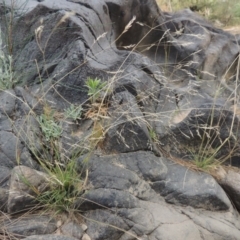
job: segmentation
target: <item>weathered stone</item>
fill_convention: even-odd
[[[19,158],[19,164],[25,166],[29,167],[33,169],[38,170],[40,169],[40,166],[33,157],[32,157],[30,152],[28,148],[24,147]],[[37,140],[39,139],[36,139],[36,142],[31,145],[33,145],[37,144]],[[35,149],[34,149],[35,151],[37,150]],[[33,148],[32,149],[33,151]]]
[[[12,117],[14,114],[16,100],[16,96],[14,91],[12,90],[8,90],[4,91],[1,91],[0,94],[0,108],[1,114],[4,114],[6,118],[7,117]]]
[[[36,114],[40,114],[42,111],[41,101],[37,100],[34,96],[32,96],[30,92],[19,86],[18,86],[14,89],[17,97],[16,102],[16,115],[20,117],[24,115],[27,115],[33,113],[33,110]]]
[[[31,153],[32,152],[33,156],[37,157],[37,156],[41,155],[44,150],[43,147],[43,141],[41,138],[41,132],[39,124],[35,116],[30,115],[26,115],[26,116],[20,118],[15,121],[14,126],[14,132],[17,137],[26,145],[27,149],[25,149],[26,155],[29,155],[26,150],[28,149]],[[26,166],[33,168],[37,167],[32,160],[28,157],[26,157],[24,161]],[[29,159],[29,161],[28,165],[26,165],[26,160]]]
[[[91,239],[88,234],[84,234],[82,238],[82,240],[91,240]]]
[[[63,152],[66,159],[69,158],[69,159],[74,155],[76,151],[81,153],[82,154],[89,152],[89,146],[90,144],[89,137],[92,133],[93,129],[92,130],[93,122],[91,119],[84,121],[80,121],[76,123],[72,120],[67,119],[67,120],[62,122],[62,128],[63,130],[60,141],[61,147],[61,152]]]
[[[238,77],[234,77],[238,68],[236,61],[239,54],[239,49],[236,37],[228,33],[216,28],[210,23],[201,17],[188,10],[184,10],[176,13],[163,13],[154,5],[155,1],[148,1],[148,5],[143,1],[125,2],[121,4],[118,0],[108,4],[111,18],[115,22],[121,21],[113,26],[118,37],[116,43],[119,49],[126,47],[139,52],[157,62],[167,77],[158,79],[162,86],[158,100],[158,108],[155,114],[147,113],[153,118],[150,122],[159,136],[159,141],[167,145],[166,140],[170,142],[166,148],[175,154],[184,156],[190,153],[186,150],[190,146],[181,146],[188,141],[198,147],[201,143],[202,132],[207,129],[212,129],[205,134],[214,135],[208,142],[212,143],[212,139],[215,139],[212,148],[217,149],[222,144],[218,142],[225,142],[220,151],[218,151],[217,158],[224,158],[234,146],[236,150],[239,140],[238,120],[233,115],[232,111],[234,108],[237,115],[238,113],[230,100],[235,88]],[[130,21],[131,26],[126,33],[121,33]],[[238,136],[231,136],[231,123],[233,123],[233,131]],[[225,79],[229,79],[233,80],[228,82],[230,86],[225,83]],[[213,125],[210,121],[212,114],[214,119]],[[220,137],[215,135],[220,128]],[[153,31],[146,30],[150,25]],[[157,76],[157,71],[153,71],[153,75]],[[238,151],[230,154],[239,155]],[[226,142],[230,142],[230,148],[228,145]],[[133,12],[136,20],[133,19]],[[217,94],[221,90],[221,95]],[[224,52],[224,58],[221,57]],[[200,129],[200,133],[196,132]],[[216,133],[212,133],[215,129]],[[167,132],[166,139],[164,137]],[[229,141],[225,140],[229,137]]]
[[[132,170],[124,167],[124,165],[118,157],[122,156],[122,158],[129,160],[129,164],[133,162],[137,165],[137,160],[138,154],[129,153],[129,154],[112,155],[101,157],[97,155],[93,155],[91,158],[88,166],[91,173],[91,182],[94,187],[91,191],[86,192],[86,197],[89,196],[93,200],[92,204],[94,205],[94,197],[98,194],[102,202],[102,205],[109,204],[109,206],[113,207],[116,205],[123,207],[129,206],[130,207],[135,207],[138,200],[138,198],[148,200],[152,199],[154,192],[149,185],[149,184],[144,181]],[[84,156],[79,159],[80,164],[85,160]],[[122,198],[119,194],[127,196]],[[149,155],[154,157],[154,154]],[[144,155],[144,160],[146,159]],[[161,172],[161,168],[159,171]]]
[[[107,240],[114,239],[119,239],[123,233],[122,231],[130,229],[129,228],[129,226],[118,216],[107,211],[101,210],[95,210],[97,211],[92,211],[88,212],[86,216],[89,220],[87,223],[88,226],[87,233],[89,235],[90,239],[99,239],[97,240],[103,239]],[[95,219],[95,221],[91,221],[91,219]]]
[[[201,172],[195,172],[187,168],[162,159],[161,161],[164,161],[167,167],[168,171],[165,179],[158,181],[152,183],[152,187],[155,191],[160,193],[164,197],[167,202],[177,204],[188,206],[191,206],[195,208],[202,208],[208,210],[216,211],[221,210],[227,210],[231,207],[231,203],[225,193],[213,177],[205,173]]]
[[[239,49],[234,48],[238,44],[234,36],[220,29],[215,28],[211,23],[188,9],[171,14],[167,14],[167,18],[166,25],[174,45],[178,50],[178,54],[187,61],[192,61],[188,67],[197,70],[201,70],[197,73],[191,70],[191,73],[198,74],[200,79],[207,80],[215,79],[219,81],[223,78],[221,77],[230,78],[236,73],[237,67],[235,63],[234,65],[235,60],[239,53]],[[196,51],[196,49],[201,49],[201,51]],[[221,61],[218,61],[220,57]]]
[[[3,225],[7,232],[12,235],[17,237],[18,236],[25,237],[33,235],[49,234],[54,232],[56,229],[56,222],[52,217],[46,216],[33,216],[35,215],[23,218],[16,221],[15,219],[11,220],[5,221]]]
[[[49,184],[48,177],[45,173],[34,170],[24,166],[18,166],[20,167],[16,167],[12,170],[10,184],[8,202],[8,211],[9,213],[13,213],[21,211],[23,211],[32,207],[36,204],[36,198],[35,200],[37,193],[34,191],[42,192],[47,189],[47,188]],[[35,191],[33,190],[36,189]]]
[[[12,133],[7,131],[1,131],[0,134],[0,150],[1,148],[0,157],[0,165],[3,166],[10,168],[12,168],[17,165],[16,156],[20,153],[22,152],[23,146],[19,141],[17,137]]]
[[[239,155],[238,142],[240,137],[239,130],[239,121],[232,111],[226,110],[224,106],[205,104],[200,106],[196,109],[192,109],[182,121],[175,123],[171,123],[171,126],[167,128],[167,133],[164,137],[159,139],[165,144],[164,148],[176,155],[182,157],[184,156],[190,160],[194,158],[194,156],[199,156],[203,158],[206,158],[212,155],[221,162],[221,159],[229,158]],[[202,146],[196,149],[195,146]],[[160,136],[162,136],[160,132]]]
[[[104,156],[93,156],[89,163],[91,167],[90,181],[94,186],[95,190],[88,191],[84,197],[87,201],[82,204],[82,207],[91,206],[93,210],[94,203],[98,203],[96,207],[102,206],[109,207],[128,208],[133,208],[137,206],[138,202],[131,194],[138,198],[148,200],[152,199],[154,195],[153,190],[163,196],[167,202],[179,205],[190,206],[197,208],[201,208],[214,211],[221,210],[227,210],[232,207],[228,198],[222,189],[214,179],[208,174],[200,172],[195,172],[187,168],[174,163],[164,158],[155,157],[152,153],[140,152],[136,153],[123,154]],[[135,174],[140,172],[145,181],[148,181],[148,184],[141,179]],[[147,164],[147,169],[143,167]],[[146,170],[151,168],[151,172]],[[110,190],[105,189],[110,188]],[[118,191],[123,190],[123,192]]]
[[[34,235],[23,239],[28,240],[75,240],[79,238],[75,238],[61,235],[45,234],[47,235]]]
[[[70,222],[65,224],[61,227],[61,228],[62,233],[65,235],[76,238],[77,239],[81,239],[83,236],[84,232],[81,226],[78,224],[74,222]]]
[[[0,168],[0,187],[4,188],[8,188],[9,186],[9,181],[11,172],[9,168],[2,166]]]
[[[86,231],[88,227],[87,226],[86,224],[81,224],[81,226],[84,232],[85,231]]]
[[[115,93],[113,106],[110,110],[110,114],[112,119],[103,144],[104,149],[108,152],[129,152],[141,150],[141,149],[146,150],[150,148],[150,139],[147,127],[144,121],[144,117],[138,106],[137,102],[134,98],[129,92],[124,91],[116,94]]]
[[[96,119],[102,119],[104,141],[99,144],[99,155],[89,154],[89,163],[86,170],[88,185],[83,198],[76,202],[78,209],[87,210],[83,213],[88,225],[87,234],[92,240],[161,239],[227,239],[234,240],[240,237],[240,223],[239,216],[222,190],[212,177],[202,173],[193,172],[162,157],[157,157],[149,152],[131,152],[141,150],[151,150],[153,144],[149,138],[149,128],[157,133],[156,144],[159,156],[164,146],[166,151],[184,154],[182,144],[189,143],[198,151],[201,140],[196,131],[198,124],[208,129],[217,128],[220,138],[216,138],[215,149],[230,136],[228,147],[222,148],[219,154],[230,154],[233,146],[239,147],[238,120],[234,117],[238,114],[235,107],[239,104],[236,96],[233,103],[232,87],[237,85],[235,74],[237,67],[232,61],[238,57],[239,51],[237,38],[216,28],[188,10],[178,13],[162,13],[154,0],[136,0],[132,1],[112,0],[92,0],[88,1],[62,0],[27,1],[23,0],[16,1],[13,19],[11,16],[12,0],[6,0],[0,7],[0,24],[4,50],[11,49],[15,74],[21,79],[25,88],[16,88],[11,97],[11,104],[7,103],[8,96],[4,93],[2,109],[7,109],[10,119],[2,112],[0,139],[0,165],[13,168],[20,159],[22,164],[32,166],[36,153],[40,155],[46,145],[35,117],[41,112],[41,106],[35,107],[40,103],[62,113],[71,104],[83,104],[84,113],[91,109],[86,82],[87,77],[100,79],[108,83],[109,91],[103,101],[107,103],[108,111],[104,116],[95,117],[91,120],[82,119],[79,127],[63,125],[65,129],[60,141],[63,146],[61,154],[67,153],[66,157],[72,156],[71,145],[83,141],[86,147],[85,151],[92,150],[87,138],[93,129]],[[12,176],[9,199],[9,213],[19,211],[31,201],[30,195],[17,178]],[[69,237],[52,235],[33,236],[38,239],[65,238]],[[8,46],[9,40],[9,22],[12,23],[12,45]],[[129,153],[105,156],[105,152],[128,152]],[[225,76],[230,80],[230,84],[224,83]],[[34,184],[41,186],[41,181],[35,180]],[[17,205],[17,199],[26,201]],[[73,135],[67,143],[68,134]],[[220,99],[218,92],[222,90]],[[229,74],[225,71],[229,68]]]
[[[179,222],[181,223],[175,225],[169,224],[163,224],[157,228],[154,232],[150,234],[149,239],[153,239],[156,237],[154,236],[159,236],[159,239],[164,240],[168,240],[177,239],[182,240],[187,239],[191,240],[190,239],[202,240],[203,239],[199,230],[198,230],[196,225],[190,220],[186,220],[182,222]]]
[[[226,239],[238,239],[239,237],[239,221],[234,220],[235,216],[228,212],[223,213],[229,220],[224,219],[224,220],[220,217],[221,213],[212,214],[212,212],[208,212],[204,213],[204,216],[201,216],[201,214],[195,214],[193,210],[189,209],[185,209],[181,212],[184,214],[195,223],[195,225],[199,227],[199,232],[203,235],[207,236],[206,239],[212,239],[210,238],[223,240]],[[231,228],[233,223],[236,227],[237,226],[238,230],[235,228]],[[216,233],[218,234],[213,234],[209,235],[209,232]],[[227,226],[227,220],[231,225]],[[207,230],[208,234],[206,235],[204,230]]]
[[[79,206],[79,209],[88,210],[90,210],[103,207],[112,208],[133,208],[137,207],[138,199],[133,196],[130,193],[119,191],[112,189],[104,189],[99,188],[101,189],[92,190],[83,195],[78,204],[77,202],[75,206]]]
[[[167,239],[173,238],[177,232],[182,234],[180,239],[185,239],[188,235],[200,240],[202,235],[206,239],[210,239],[215,237],[218,230],[218,219],[226,215],[228,220],[234,225],[235,218],[231,204],[226,195],[221,188],[211,176],[204,173],[195,172],[191,170],[163,158],[157,157],[149,152],[136,152],[103,156],[93,155],[89,161],[88,165],[90,188],[83,197],[79,200],[78,204],[79,209],[85,210],[87,219],[92,218],[100,222],[106,223],[103,213],[105,214],[106,209],[113,211],[113,215],[117,217],[115,221],[123,220],[131,228],[130,232],[126,225],[122,230],[122,239],[128,238],[149,236],[153,239],[161,234]],[[87,224],[88,228],[87,232],[92,239],[111,239],[112,234],[106,235],[111,223],[97,227],[97,223],[91,223],[90,219]],[[205,215],[211,217],[213,232],[200,230],[194,220],[194,216],[204,221]],[[186,208],[180,208],[173,205],[190,206],[196,208],[192,211],[193,217],[189,219],[188,215],[182,213]],[[222,238],[227,237],[233,240],[236,233],[229,235],[230,227]],[[240,230],[240,223],[237,216],[238,227],[236,229]],[[172,203],[171,207],[165,202]],[[188,226],[192,226],[190,231]],[[82,162],[83,158],[78,161]],[[225,210],[225,212],[219,211],[220,210]],[[101,230],[97,229],[101,226]]]
[[[240,184],[239,186],[240,180],[240,173],[239,169],[227,169],[225,170],[221,168],[216,174],[217,174],[218,181],[220,185],[221,185],[228,195],[236,208],[240,211]]]

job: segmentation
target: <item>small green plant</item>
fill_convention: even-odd
[[[9,54],[8,56],[4,55],[0,50],[0,89],[2,90],[11,89],[17,82],[18,81],[14,79],[14,75],[12,69],[12,58]]]
[[[195,155],[193,161],[193,162],[197,167],[198,168],[203,170],[207,170],[211,168],[212,166],[216,165],[217,161],[213,156],[208,156],[200,157],[199,155]]]
[[[88,96],[90,96],[91,100],[92,103],[96,102],[96,101],[99,97],[101,93],[101,92],[106,85],[106,82],[102,82],[100,79],[94,78],[96,79],[88,78],[87,77],[86,85],[85,85],[88,89]]]
[[[62,133],[62,129],[60,125],[54,121],[54,120],[53,116],[48,116],[44,114],[42,114],[38,117],[38,121],[40,125],[40,127],[44,136],[46,140],[47,141],[51,141],[49,140],[54,139],[60,137]]]
[[[83,110],[81,105],[79,106],[75,106],[72,104],[71,103],[70,107],[65,110],[65,116],[66,118],[70,118],[76,121],[77,119],[81,119],[82,110]]]
[[[149,135],[151,139],[153,142],[157,142],[158,139],[156,131],[152,128],[149,128]]]
[[[50,177],[50,185],[48,190],[42,193],[37,193],[37,199],[41,205],[59,212],[64,211],[69,211],[74,209],[74,203],[77,197],[81,195],[84,187],[84,182],[81,178],[80,174],[76,171],[76,161],[73,159],[68,162],[65,167],[61,166],[60,164],[56,164],[54,167],[50,168],[44,164],[41,164]]]
[[[1,48],[0,49],[0,89],[3,90],[10,89],[18,82],[14,75],[13,70],[13,60],[11,55],[5,54]],[[0,32],[0,47],[2,46],[1,33],[1,29]]]

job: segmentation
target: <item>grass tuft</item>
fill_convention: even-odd
[[[49,176],[50,181],[50,185],[48,190],[42,193],[39,193],[36,199],[37,199],[41,206],[43,206],[46,208],[54,210],[57,212],[69,212],[74,209],[74,204],[76,200],[82,193],[84,189],[84,182],[81,177],[81,174],[78,173],[76,169],[76,161],[71,159],[64,167],[60,164],[56,164],[54,167],[50,168],[43,164],[42,165]]]

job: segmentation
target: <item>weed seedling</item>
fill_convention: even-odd
[[[10,89],[14,87],[14,85],[18,82],[15,77],[12,68],[13,70],[13,61],[12,56],[4,53],[0,48],[0,88],[2,90]],[[1,47],[2,42],[1,41],[1,29],[0,31],[0,47]]]
[[[54,121],[53,117],[50,117],[46,115],[42,114],[37,118],[40,125],[41,130],[45,137],[46,141],[50,141],[50,139],[54,139],[60,137],[60,136],[62,133],[62,129],[60,125]]]
[[[83,110],[81,105],[79,106],[78,107],[73,105],[72,103],[70,106],[70,107],[65,110],[65,114],[64,114],[66,118],[70,118],[76,121],[77,119],[81,119],[82,110]]]
[[[94,78],[96,79],[88,78],[87,77],[86,85],[85,85],[88,89],[88,95],[91,99],[92,104],[93,103],[96,102],[96,101],[99,97],[101,92],[106,85],[106,82],[102,82],[100,79]]]

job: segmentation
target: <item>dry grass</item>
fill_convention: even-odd
[[[113,123],[109,124],[109,117],[108,113],[109,103],[107,98],[109,91],[111,92],[114,85],[123,77],[128,77],[124,71],[124,65],[133,52],[137,47],[139,43],[136,43],[129,52],[127,57],[124,60],[121,65],[112,76],[108,79],[105,92],[98,97],[97,101],[93,101],[92,96],[82,104],[86,107],[85,111],[83,114],[83,119],[89,119],[93,120],[92,131],[83,141],[89,143],[87,162],[94,150],[101,146],[102,141],[109,130],[117,125],[122,123],[120,120],[122,116],[127,116],[127,120],[134,123],[134,122],[138,121],[149,127],[150,131],[150,136],[157,146],[160,154],[168,158],[181,165],[186,166],[195,171],[205,171],[206,169],[199,169],[193,161],[186,161],[171,155],[171,153],[162,148],[159,137],[148,120],[150,117],[152,122],[161,121],[162,115],[169,117],[173,112],[178,110],[177,107],[174,111],[156,113],[150,112],[143,112],[144,117],[133,117],[130,110],[135,108],[133,107],[139,108],[138,104],[140,101],[144,102],[148,97],[153,98],[154,102],[159,104],[159,99],[156,98],[152,89],[151,96],[139,96],[136,100],[136,105],[129,107],[129,103],[125,103],[118,109],[114,110],[119,113],[119,118]],[[63,183],[65,179],[59,179],[58,175],[62,176],[66,173],[67,178],[71,177],[79,178],[79,175],[73,176],[72,171],[75,165],[71,164],[69,173],[67,168],[62,168],[61,164],[71,163],[74,159],[70,158],[62,153],[59,147],[58,137],[51,139],[50,137],[50,145],[46,148],[46,143],[42,143],[42,147],[45,152],[42,156],[42,152],[32,152],[38,162],[47,161],[46,156],[50,156],[53,168],[46,165],[43,166],[49,168],[46,170],[52,177]],[[222,147],[226,145],[233,134],[233,121],[229,131],[229,137],[222,142],[213,153],[209,152],[209,145],[211,146],[214,139],[208,136],[212,132],[206,130],[202,137],[210,140],[204,141],[194,154],[202,157],[202,162],[206,156],[210,155],[214,158]],[[54,89],[54,85],[47,90],[43,89],[43,94],[39,98],[37,104],[43,104],[44,106],[45,115],[49,115],[53,114],[53,121],[59,122],[68,120],[64,118],[64,111],[60,112],[52,112],[52,108],[45,98],[46,94],[52,89]],[[35,32],[38,45],[44,59],[45,59],[45,53],[46,45],[42,49],[41,44],[41,39],[42,31],[39,27]],[[168,1],[158,1],[158,2],[163,10],[173,10],[170,0]],[[61,23],[74,14],[69,13],[63,17],[50,34],[46,44],[53,34],[53,33],[57,28],[61,27]],[[70,74],[83,66],[86,62],[85,60],[83,63],[75,68],[70,72],[56,81],[59,83]],[[123,32],[119,37],[127,32],[132,26],[135,20],[134,16],[126,26]],[[211,161],[212,167],[206,171],[213,175],[214,168],[220,163],[215,161]],[[229,98],[233,99],[236,102],[238,102],[237,91],[235,91]],[[87,188],[87,177],[85,177],[82,184],[83,188]],[[29,113],[29,116],[37,117],[33,108]],[[19,135],[26,134],[29,134],[20,128]],[[236,90],[238,87],[238,73],[236,76]],[[97,44],[102,35],[101,34],[93,44]],[[82,174],[88,176],[88,168]],[[78,147],[84,143],[80,142],[73,147]],[[163,76],[164,81],[168,81],[167,76]],[[51,201],[43,203],[51,206]],[[230,151],[228,156],[229,157],[235,153]],[[209,129],[216,127],[210,124]],[[136,237],[138,240],[137,236],[128,233],[132,237]],[[9,239],[14,239],[14,237],[8,235]],[[59,195],[55,199],[60,196],[60,192],[54,192]],[[115,228],[119,230],[116,226],[107,225]],[[42,138],[46,137],[42,131]],[[81,152],[75,157],[76,158],[81,155]],[[77,180],[70,178],[71,182]],[[146,46],[146,50],[149,49],[150,46]],[[39,77],[41,80],[41,75],[39,70]],[[167,87],[167,84],[163,83],[164,87]],[[66,202],[62,202],[59,204],[66,204]],[[157,65],[160,64],[156,62],[153,64]],[[136,79],[136,81],[141,81],[141,79]],[[67,100],[66,104],[71,104]],[[189,111],[193,109],[183,109]],[[27,147],[32,150],[32,146]],[[121,229],[123,232],[127,232],[125,230]],[[168,61],[164,64],[168,65]],[[74,151],[78,149],[70,149]],[[73,213],[77,210],[73,209]],[[98,223],[104,225],[106,223]],[[235,140],[238,144],[238,139]],[[153,28],[148,31],[151,32]],[[234,112],[234,118],[236,115]],[[70,209],[71,205],[68,206]],[[144,48],[142,52],[144,53]]]
[[[186,8],[192,7],[192,9],[202,15],[206,18],[212,21],[219,27],[226,26],[239,25],[240,19],[240,5],[238,0],[220,1],[222,0],[208,0],[210,1],[202,0],[182,0],[184,1],[176,0],[156,0],[161,9],[168,12],[177,11]]]

